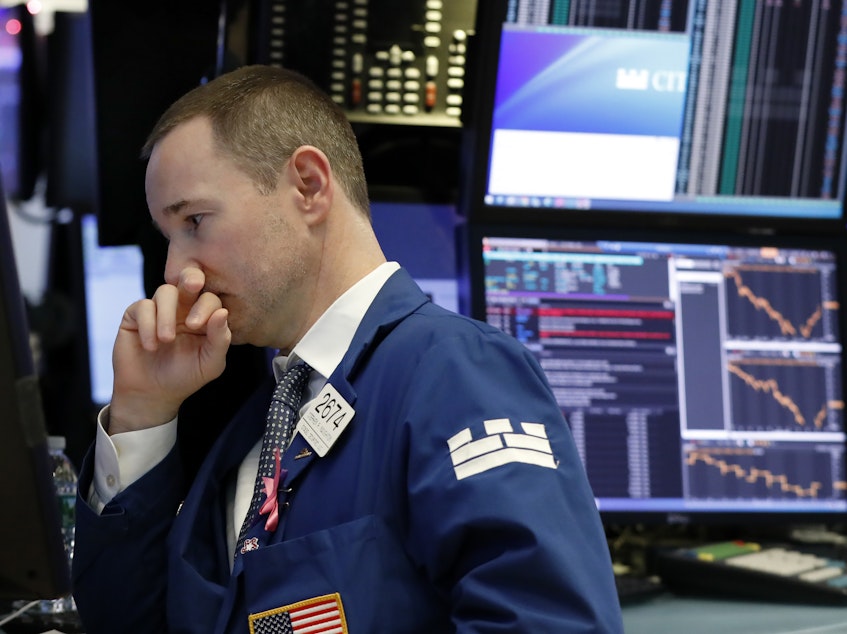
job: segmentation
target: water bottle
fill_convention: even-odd
[[[53,480],[58,500],[60,521],[65,550],[68,557],[69,565],[73,556],[75,521],[75,509],[78,480],[76,469],[65,453],[65,438],[60,436],[48,436],[48,449],[53,471]],[[75,604],[72,595],[56,599],[41,601],[41,612],[63,613],[76,611]]]

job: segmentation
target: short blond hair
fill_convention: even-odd
[[[260,192],[269,193],[275,189],[280,171],[297,148],[306,145],[317,147],[327,156],[336,179],[352,203],[370,218],[370,206],[361,153],[353,130],[343,111],[309,79],[293,71],[272,66],[252,65],[236,69],[195,88],[173,103],[157,122],[143,146],[142,158],[148,159],[154,146],[177,126],[197,117],[205,116],[211,121],[215,142],[256,184]]]

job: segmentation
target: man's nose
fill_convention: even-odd
[[[165,282],[174,286],[178,285],[181,272],[188,266],[194,266],[200,268],[192,258],[188,256],[172,241],[168,244],[167,258],[165,268]]]

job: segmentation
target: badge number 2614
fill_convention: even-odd
[[[307,409],[298,423],[297,430],[319,456],[324,457],[354,416],[355,411],[337,391],[332,385],[327,383],[315,399],[308,404]]]

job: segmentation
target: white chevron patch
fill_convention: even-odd
[[[487,436],[474,440],[468,427],[456,434],[447,441],[456,476],[459,480],[511,463],[522,463],[555,469],[556,463],[543,424],[523,422],[519,424],[522,431],[515,431],[509,419],[502,418],[483,421]]]

